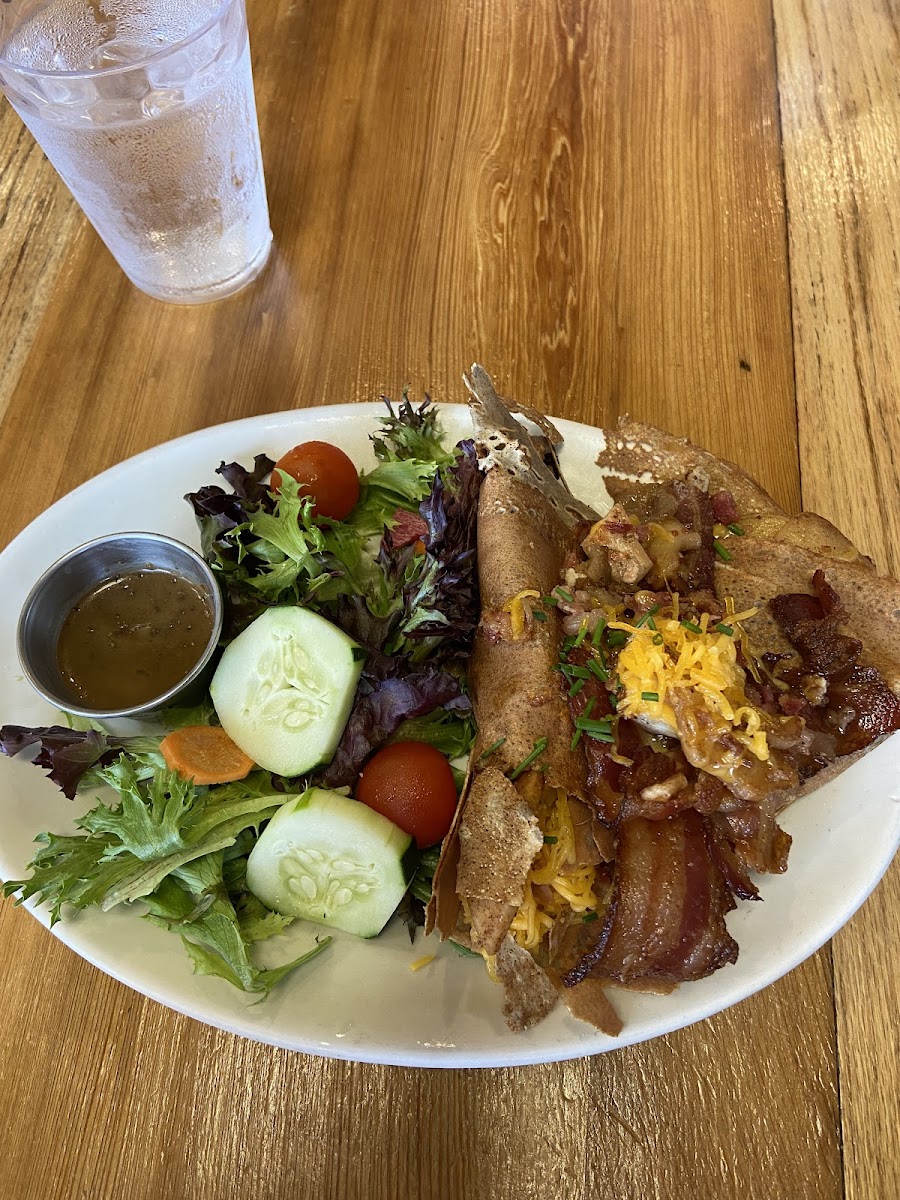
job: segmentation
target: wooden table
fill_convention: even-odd
[[[163,306],[132,290],[9,108],[0,117],[0,534],[5,542],[62,493],[129,455],[193,429],[249,414],[427,389],[439,400],[461,400],[461,370],[479,358],[505,393],[594,424],[628,410],[742,462],[786,505],[811,507],[836,521],[885,569],[900,571],[898,271],[900,11],[890,0],[386,0],[253,0],[250,13],[261,127],[277,250],[263,277],[240,296],[196,310]],[[332,1197],[637,1198],[875,1198],[900,1196],[898,1029],[900,866],[895,866],[870,900],[834,941],[779,983],[718,1017],[652,1043],[562,1065],[482,1072],[381,1068],[310,1058],[242,1041],[171,1013],[99,974],[8,901],[1,906],[0,1193],[5,1198]]]

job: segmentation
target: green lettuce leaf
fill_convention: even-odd
[[[416,511],[420,502],[428,496],[439,464],[436,460],[409,459],[381,463],[368,473],[362,473],[360,477],[360,499],[346,521],[363,538],[382,534],[398,509]]]
[[[443,437],[438,418],[438,410],[431,406],[430,398],[426,396],[422,404],[415,408],[408,399],[408,390],[404,388],[402,401],[396,414],[390,401],[385,398],[389,416],[383,419],[382,428],[371,438],[376,457],[382,462],[404,461],[413,459],[432,462],[439,466],[447,465],[453,461],[453,454],[446,451],[443,445]]]
[[[161,719],[167,730],[177,730],[190,726],[219,724],[212,701],[207,696],[197,704],[192,706],[172,706],[165,708],[162,712]]]
[[[474,720],[470,712],[461,714],[439,708],[422,717],[409,719],[403,722],[389,740],[391,742],[411,740],[425,742],[435,747],[450,759],[459,758],[468,754],[474,741],[475,733]]]
[[[252,893],[244,892],[236,902],[235,908],[242,936],[249,943],[264,941],[281,933],[294,922],[294,918],[267,909]]]
[[[210,789],[200,788],[165,770],[157,770],[145,781],[125,754],[98,773],[119,790],[120,802],[111,807],[101,801],[77,822],[86,834],[62,837],[46,833],[35,839],[41,846],[32,860],[29,879],[5,883],[4,892],[24,900],[33,896],[50,905],[52,922],[58,921],[64,904],[79,910],[98,903],[104,910],[150,895],[171,873],[208,854],[230,847],[245,830],[257,827],[276,812],[286,797],[272,793],[267,774],[258,771],[243,781]]]
[[[250,953],[251,942],[226,889],[223,876],[223,856],[220,850],[173,871],[145,901],[148,908],[146,918],[163,927],[179,933],[196,973],[219,976],[243,991],[265,995],[281,978],[319,953],[330,943],[331,938],[320,939],[310,951],[277,968],[260,968],[253,962]]]

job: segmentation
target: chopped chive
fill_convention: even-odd
[[[576,639],[574,635],[569,635],[564,639],[563,646],[563,652],[568,653],[575,645]]]
[[[660,605],[656,603],[635,622],[635,627],[640,628],[646,624],[650,629],[655,629],[656,627],[653,617],[659,611]]]
[[[545,622],[547,619],[547,614],[540,610],[534,610],[532,616],[533,614],[534,619],[541,622]]]
[[[560,668],[565,676],[569,678],[575,678],[585,680],[591,677],[588,668],[575,665],[565,664],[560,664]]]
[[[746,533],[742,526],[736,523],[732,523],[727,526],[729,532],[737,536],[742,536]]]
[[[662,634],[656,633],[652,640],[652,644],[656,646],[662,645],[664,641]]]
[[[567,692],[569,697],[575,697],[584,687],[586,681],[581,678],[577,678]]]
[[[582,920],[583,923],[589,923],[598,919],[598,913],[595,911],[589,911],[583,915]]]
[[[588,701],[582,715],[582,719],[590,717],[596,702],[596,697],[591,697]],[[577,720],[576,725],[577,727]]]
[[[588,631],[586,623],[582,623],[581,627],[577,635],[573,644],[573,648],[579,648],[584,641]]]
[[[593,740],[610,744],[614,744],[615,738],[611,731],[607,733],[602,731],[584,731],[586,735]]]
[[[559,604],[559,600],[556,596],[550,595],[546,595],[541,598],[541,603],[545,605],[555,606]]]
[[[597,622],[591,635],[591,645],[596,646],[602,635],[606,627],[606,618],[600,617]]]
[[[574,751],[576,748],[582,736],[582,731],[577,729],[570,743],[570,749]]]
[[[550,835],[544,835],[543,840],[544,844],[549,845],[554,845],[558,843],[558,837]]]
[[[609,717],[594,719],[584,716],[575,719],[574,726],[586,733],[607,733],[611,732],[610,719]]]
[[[508,777],[510,781],[514,781],[547,749],[548,743],[548,738],[542,737],[534,742],[532,750],[513,771],[509,773]]]
[[[560,586],[558,586],[553,589],[553,594],[562,599],[570,603],[574,601],[573,595],[565,589]]]
[[[728,636],[733,636],[734,632],[733,627],[723,623],[719,623],[714,627],[717,631]]]
[[[714,539],[714,549],[719,558],[726,562],[731,561],[732,555],[718,539]]]
[[[608,681],[609,677],[608,671],[593,659],[588,661],[588,670],[598,679],[602,682]]]
[[[617,647],[622,645],[627,641],[628,637],[625,631],[619,630],[613,630],[609,632],[608,639],[608,643],[610,647]]]
[[[647,692],[642,692],[641,695],[642,700],[654,702],[659,702],[659,692],[654,692],[649,691]]]
[[[685,619],[680,622],[681,626],[690,631],[697,634],[703,633],[701,627],[695,623]]]
[[[506,742],[506,737],[502,737],[498,739],[480,754],[478,761],[481,762],[485,760],[499,749]]]
[[[614,694],[610,693],[608,698],[610,706],[614,713],[617,709],[618,700]]]

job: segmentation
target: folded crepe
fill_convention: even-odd
[[[785,870],[790,840],[777,825],[777,813],[797,794],[819,784],[900,725],[900,586],[882,577],[837,529],[813,514],[791,517],[739,468],[654,428],[625,420],[606,434],[598,465],[614,506],[602,516],[573,497],[558,473],[558,433],[541,415],[517,408],[540,432],[533,437],[496,394],[487,375],[476,365],[467,381],[484,477],[479,507],[478,538],[482,614],[469,671],[478,732],[467,784],[436,873],[426,924],[482,954],[504,993],[503,1012],[512,1030],[528,1029],[563,999],[572,1014],[613,1035],[622,1027],[606,992],[614,987],[665,992],[735,961],[739,950],[724,921],[738,899],[758,899],[755,873]],[[598,507],[608,507],[598,478]]]
[[[577,501],[544,461],[546,443],[530,436],[497,397],[487,375],[475,365],[469,383],[476,440],[486,473],[480,493],[478,523],[479,576],[482,612],[468,671],[478,731],[469,780],[437,869],[426,924],[484,954],[505,993],[504,1014],[511,1028],[524,1030],[546,1015],[557,1002],[561,983],[510,931],[525,901],[532,866],[545,847],[548,803],[562,795],[590,826],[583,762],[569,750],[575,731],[569,707],[556,679],[562,623],[551,605],[543,620],[534,620],[534,603],[554,590],[567,555],[577,543],[578,532],[598,519],[596,511]],[[622,1027],[602,993],[591,981],[584,989],[567,989],[566,998],[592,1012],[591,992],[596,990],[601,1022],[612,1032]],[[536,423],[551,445],[562,443],[558,433],[541,418]],[[589,833],[581,852],[593,861],[598,854]]]

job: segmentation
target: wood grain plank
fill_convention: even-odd
[[[745,462],[786,505],[799,502],[788,288],[771,13],[764,0],[491,3],[256,0],[250,10],[261,127],[278,251],[259,282],[234,298],[198,309],[168,308],[132,291],[89,230],[72,246],[62,286],[44,311],[0,429],[0,478],[10,503],[0,506],[0,536],[6,541],[52,498],[130,453],[215,421],[283,408],[396,395],[404,384],[460,400],[460,371],[478,356],[493,370],[503,391],[594,423],[629,409]],[[8,1132],[0,1162],[0,1194],[11,1199],[302,1196],[391,1200],[399,1194],[445,1198],[592,1197],[613,1181],[617,1195],[687,1200],[697,1196],[837,1198],[841,1190],[830,958],[825,950],[766,992],[689,1031],[595,1059],[515,1071],[423,1072],[326,1062],[239,1041],[168,1012],[96,973],[8,903],[0,907],[3,1012],[17,1014],[0,1029],[0,1121]]]
[[[68,254],[71,242],[87,224],[76,204],[22,124],[11,113],[0,124],[0,246],[5,247],[0,262],[0,416],[4,413]]]
[[[572,0],[528,6],[472,6],[449,19],[442,5],[334,6],[324,21],[315,6],[281,2],[258,33],[260,111],[277,251],[257,286],[222,303],[189,310],[164,306],[131,290],[91,232],[81,245],[70,286],[101,305],[74,311],[64,296],[48,314],[17,393],[90,437],[87,413],[125,395],[132,401],[105,433],[101,466],[183,431],[247,413],[396,394],[405,384],[459,401],[461,371],[476,357],[487,363],[507,392],[595,423],[627,410],[694,436],[728,457],[740,457],[789,507],[797,505],[789,309],[768,5],[654,3],[637,10],[619,0],[589,18]],[[26,439],[28,459],[52,474],[59,469],[33,431],[12,419],[8,436]],[[748,439],[746,430],[774,421],[771,439]],[[291,79],[292,109],[286,115],[279,80]]]
[[[831,975],[827,952],[817,955],[784,982],[695,1028],[594,1059],[511,1070],[473,1071],[414,1070],[332,1062],[256,1045],[173,1014],[98,973],[42,931],[30,917],[5,905],[0,910],[0,940],[15,936],[17,962],[32,985],[25,1035],[8,1020],[0,1033],[0,1119],[8,1133],[0,1166],[0,1194],[11,1200],[197,1197],[240,1200],[254,1180],[253,1197],[309,1196],[329,1200],[383,1200],[405,1194],[439,1200],[594,1197],[601,1181],[616,1180],[617,1195],[664,1200],[695,1196],[817,1199],[837,1195],[834,1073],[827,1054],[812,1058],[808,1046],[827,1044],[832,1017],[820,1000]],[[6,1014],[14,1013],[24,996],[18,968],[0,979],[0,1001]],[[800,1076],[803,1089],[785,1087],[785,1076]],[[50,1130],[55,1140],[52,1154],[43,1152]]]
[[[897,503],[897,465],[900,460],[900,265],[900,170],[896,150],[900,126],[900,27],[896,5],[887,2],[811,4],[806,0],[775,0],[789,226],[799,421],[804,504],[836,521],[885,571],[900,573],[900,507]],[[896,1019],[900,990],[900,863],[895,862],[875,894],[833,942],[838,1025],[846,1195],[853,1198],[900,1195],[900,1161],[896,1140],[900,1106],[900,1036]]]
[[[900,571],[900,520],[896,504],[898,452],[900,448],[900,387],[896,366],[900,358],[900,211],[900,167],[895,150],[900,124],[896,108],[900,33],[895,5],[877,0],[860,7],[846,3],[814,5],[804,0],[777,0],[786,186],[789,205],[798,405],[804,501],[838,522],[885,570]]]

